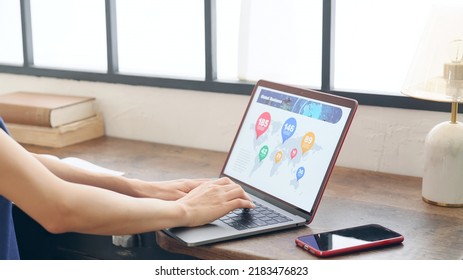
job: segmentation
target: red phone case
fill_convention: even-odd
[[[322,251],[308,244],[300,239],[309,236],[313,236],[317,234],[315,234],[302,236],[298,237],[295,241],[296,245],[316,256],[321,257],[328,257],[335,256],[348,253],[361,251],[369,249],[383,247],[396,244],[400,244],[404,240],[403,236],[397,233],[398,236],[385,239],[383,239],[364,244],[351,246],[343,248],[327,250],[328,251]],[[390,229],[384,228],[388,231]]]

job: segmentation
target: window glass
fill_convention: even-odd
[[[201,79],[205,78],[204,9],[204,0],[171,0],[161,1],[139,0],[118,0],[116,6],[117,16],[119,62],[119,69],[123,73],[184,78]]]
[[[34,58],[34,64],[39,67],[80,70],[103,71],[107,70],[106,43],[105,10],[105,0],[31,0],[31,12]]]
[[[0,0],[0,63],[4,64],[21,65],[23,62],[23,54],[21,30],[20,10],[20,6],[19,1],[4,0]]]
[[[432,4],[432,0],[410,0],[406,1],[398,0],[379,1],[361,0],[352,0],[348,1],[336,1],[336,5],[334,86],[336,90],[341,90],[363,92],[374,92],[400,95],[400,91],[424,28]]]
[[[217,42],[217,78],[220,80],[225,80],[238,81],[238,46],[240,22],[241,1],[218,0],[216,5],[217,9],[217,14],[216,18],[217,22],[216,32]]]
[[[239,80],[254,81],[261,79],[267,79],[283,83],[319,88],[321,84],[322,19],[322,1],[290,0],[255,0],[251,1],[241,1],[239,28],[238,44],[238,70],[237,75]]]

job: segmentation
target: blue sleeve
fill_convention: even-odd
[[[8,135],[9,133],[9,132],[1,116],[0,118],[0,128],[6,132]]]
[[[12,203],[6,199],[2,196],[0,196],[0,259],[19,259],[19,254],[14,226],[12,216]],[[0,128],[7,133],[9,133],[2,118],[0,116]],[[5,159],[0,158],[0,162]]]

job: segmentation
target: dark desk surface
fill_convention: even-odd
[[[421,200],[421,178],[394,175],[337,167],[333,173],[313,222],[305,227],[238,240],[224,242],[212,245],[189,248],[184,246],[162,233],[157,233],[158,242],[162,248],[172,252],[187,254],[203,259],[314,259],[314,257],[295,246],[294,240],[297,236],[369,223],[379,223],[403,234],[405,238],[403,245],[338,257],[336,259],[461,259],[463,255],[463,208],[446,208],[429,205]],[[126,176],[149,180],[164,180],[182,178],[216,177],[220,171],[226,155],[225,153],[143,142],[104,137],[99,139],[59,149],[47,148],[26,145],[27,149],[32,152],[53,154],[60,157],[76,156],[106,167],[127,172]]]

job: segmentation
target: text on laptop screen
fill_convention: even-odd
[[[228,176],[267,193],[306,211],[310,212],[314,203],[343,131],[351,109],[346,107],[327,103],[259,86],[256,90],[249,108],[236,139],[223,173]]]

